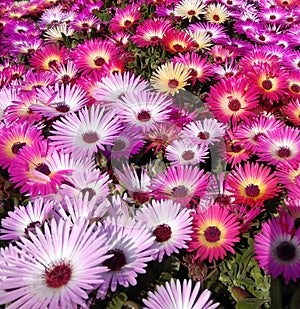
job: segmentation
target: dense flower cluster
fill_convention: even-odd
[[[300,283],[300,197],[300,4],[298,0],[154,0],[122,1],[80,0],[64,1],[56,0],[0,1],[0,200],[1,204],[0,253],[0,304],[10,308],[135,308],[145,306],[149,308],[227,308],[234,303],[243,306],[247,297],[258,306],[270,307],[269,288],[281,276],[286,285],[292,284],[285,301],[292,297]]]

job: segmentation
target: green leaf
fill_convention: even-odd
[[[127,300],[127,295],[124,293],[118,293],[113,296],[113,297],[108,303],[106,306],[106,309],[121,309],[124,304]]]
[[[269,300],[253,298],[246,298],[241,301],[237,303],[235,308],[238,309],[257,309]]]

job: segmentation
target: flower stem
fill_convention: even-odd
[[[281,309],[282,307],[282,290],[281,277],[277,277],[276,279],[271,278],[271,287],[270,291],[271,303],[271,308],[274,309]]]

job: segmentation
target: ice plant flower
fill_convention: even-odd
[[[90,157],[100,149],[104,150],[104,145],[112,145],[115,137],[118,135],[121,129],[119,121],[112,112],[107,112],[99,105],[92,105],[89,110],[86,106],[79,111],[78,115],[74,112],[66,115],[65,117],[54,122],[50,137],[49,137],[55,147],[59,147],[66,153],[73,152],[74,158],[79,158],[87,156]]]
[[[259,264],[259,267],[263,268],[265,272],[275,278],[282,274],[286,285],[292,280],[295,281],[300,277],[300,273],[299,269],[300,265],[300,229],[294,230],[295,219],[291,216],[287,214],[281,214],[287,223],[283,223],[283,218],[274,218],[262,224],[262,230],[254,237],[254,249],[255,257]]]
[[[95,285],[103,282],[102,275],[109,269],[105,266],[100,264],[112,256],[106,253],[108,249],[106,242],[106,234],[100,233],[99,229],[95,229],[95,224],[88,226],[88,221],[80,221],[73,225],[68,221],[61,220],[57,223],[53,218],[49,224],[45,223],[44,228],[44,234],[37,226],[34,233],[29,232],[29,238],[22,238],[16,242],[16,246],[14,250],[19,254],[4,254],[1,259],[3,260],[0,269],[1,282],[0,283],[0,305],[10,303],[11,307],[23,309],[36,307],[43,308],[59,308],[75,307],[78,305],[85,307],[89,292],[95,289]]]
[[[231,214],[227,208],[223,208],[220,204],[216,203],[210,206],[205,212],[197,212],[193,214],[193,227],[192,240],[189,244],[188,251],[196,253],[194,259],[200,258],[202,260],[208,259],[209,262],[220,259],[224,259],[228,252],[235,253],[234,247],[235,243],[239,242],[239,231],[240,225],[234,214]]]
[[[202,0],[191,1],[189,0],[182,0],[177,4],[176,5],[175,4],[174,15],[180,17],[184,19],[189,19],[189,22],[191,22],[193,18],[199,19],[199,15],[201,15],[205,14],[205,5]]]
[[[136,215],[136,220],[139,222],[144,222],[155,237],[154,247],[158,248],[159,251],[153,257],[158,259],[160,263],[165,255],[169,256],[173,253],[179,253],[179,249],[187,249],[187,242],[191,240],[192,226],[192,218],[190,214],[190,210],[181,207],[181,205],[170,200],[156,201],[154,200],[150,203],[144,204],[138,211]]]
[[[155,292],[149,292],[147,299],[143,299],[144,304],[146,305],[145,309],[159,309],[163,308],[174,309],[186,309],[184,308],[192,309],[214,309],[218,307],[220,303],[213,303],[213,301],[209,299],[212,293],[207,289],[199,293],[201,288],[201,283],[197,281],[196,286],[192,287],[192,279],[187,280],[185,279],[182,284],[179,279],[171,279],[171,281],[162,286],[158,286]]]
[[[236,203],[247,204],[253,206],[263,206],[263,202],[276,196],[279,190],[278,186],[277,188],[278,181],[277,177],[273,175],[270,167],[262,165],[262,164],[246,162],[243,166],[239,165],[233,170],[229,173],[227,177],[228,191],[232,193]]]
[[[187,206],[190,202],[194,202],[198,198],[204,195],[206,189],[209,181],[208,182],[209,175],[204,174],[204,170],[197,167],[185,166],[187,165],[182,166],[172,166],[168,168],[162,173],[156,175],[156,178],[152,179],[150,189],[152,189],[154,197],[158,200],[165,199],[170,199],[177,203],[180,203],[182,207]]]
[[[190,77],[190,73],[188,69],[184,64],[180,63],[174,64],[170,62],[162,65],[158,68],[156,70],[153,74],[150,81],[153,88],[159,91],[164,93],[173,95],[180,92],[178,91],[183,88],[188,85],[188,81]]]

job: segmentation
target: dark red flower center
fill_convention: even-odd
[[[94,59],[94,64],[99,67],[103,66],[105,62],[105,59],[101,57],[96,57],[95,61]]]
[[[184,160],[188,161],[194,159],[195,155],[195,153],[191,150],[187,150],[183,152],[182,157]]]
[[[58,61],[54,59],[55,60],[51,60],[48,62],[48,66],[51,67],[57,67],[58,63]]]
[[[139,112],[137,116],[137,119],[142,122],[148,122],[151,118],[151,114],[147,111],[143,110]]]
[[[147,192],[138,192],[138,191],[133,193],[133,199],[140,204],[142,204],[149,201],[150,197],[150,194]]]
[[[183,52],[184,50],[184,46],[180,44],[176,43],[178,44],[174,44],[173,47],[173,49],[177,52]]]
[[[246,186],[245,191],[246,195],[253,198],[257,197],[260,193],[260,189],[258,185],[250,184]]]
[[[196,13],[196,11],[194,10],[190,10],[186,13],[189,15],[194,16]]]
[[[265,136],[265,133],[259,132],[258,133],[254,135],[253,140],[253,141],[258,142],[261,136]]]
[[[108,251],[107,254],[113,254],[113,256],[103,262],[103,265],[108,267],[111,271],[118,271],[127,263],[126,258],[122,250],[117,249],[113,249]]]
[[[96,191],[92,188],[86,187],[87,188],[83,188],[81,191],[82,195],[85,196],[83,195],[88,194],[88,201],[89,201],[96,195]]]
[[[262,82],[262,86],[265,90],[269,90],[272,89],[273,85],[272,81],[269,79],[267,79]]]
[[[241,145],[240,146],[237,142],[233,142],[235,143],[232,143],[230,149],[231,147],[231,152],[236,153],[238,153],[242,151],[243,149]]]
[[[287,147],[280,147],[277,151],[277,155],[281,158],[286,158],[290,157],[291,153],[291,150]]]
[[[124,141],[120,140],[116,140],[113,146],[112,150],[116,152],[124,150],[126,147],[126,143]]]
[[[182,198],[187,196],[188,190],[184,185],[179,185],[179,186],[172,188],[171,193],[172,197],[177,198]]]
[[[241,104],[239,100],[237,99],[231,99],[229,102],[228,107],[230,110],[235,112],[239,110],[240,110],[241,106]]]
[[[189,68],[189,75],[192,77],[197,77],[198,73],[196,69],[192,68]]]
[[[289,17],[285,20],[287,20],[287,22],[291,23],[295,20],[294,19],[293,17]]]
[[[132,25],[132,21],[130,20],[125,20],[124,23],[125,28],[126,27],[130,27]]]
[[[178,80],[174,79],[170,79],[168,82],[168,87],[172,89],[173,89],[177,88],[179,84]]]
[[[295,257],[296,254],[296,250],[295,246],[291,243],[287,241],[282,241],[276,248],[276,252],[279,259],[283,261],[292,261]]]
[[[62,76],[61,79],[63,83],[67,83],[70,82],[71,78],[69,75],[66,74]]]
[[[154,35],[155,36],[151,36],[150,39],[151,42],[155,42],[159,40],[160,38],[158,36]]]
[[[23,148],[25,145],[26,147],[26,143],[24,142],[16,142],[18,143],[14,143],[11,147],[11,149],[12,153],[16,154],[20,152],[18,151]]]
[[[85,22],[84,21],[81,25],[82,28],[89,28],[89,24]]]
[[[218,228],[219,227],[214,226],[210,226],[205,230],[204,234],[204,238],[205,236],[206,241],[211,242],[216,242],[220,240],[221,232]]]
[[[72,273],[72,269],[69,263],[66,263],[62,261],[57,264],[55,264],[52,266],[46,269],[44,274],[45,280],[46,285],[51,288],[59,288],[65,285],[70,281]]]
[[[85,132],[82,136],[83,141],[89,144],[90,144],[97,142],[99,140],[99,136],[98,136],[97,132],[91,131],[87,131],[89,132]]]
[[[202,131],[204,132],[199,132],[198,134],[198,138],[202,140],[208,140],[210,137],[210,133],[206,131]]]
[[[64,103],[60,103],[62,104],[58,104],[55,108],[58,112],[62,113],[66,113],[70,111],[70,107],[66,104]]]
[[[232,5],[234,3],[230,0],[228,0],[227,3],[228,5]]]
[[[35,168],[35,170],[36,170],[42,173],[47,176],[51,174],[51,172],[47,164],[43,163],[39,163]]]
[[[216,15],[212,15],[214,16],[212,17],[214,21],[219,21],[220,20],[220,16],[215,14]]]
[[[261,41],[265,41],[266,40],[265,36],[261,35],[257,38]]]
[[[294,93],[299,93],[300,91],[300,85],[296,84],[292,84],[290,88]]]
[[[271,15],[269,18],[271,19],[269,20],[275,20],[276,18],[276,16],[275,15]]]
[[[230,197],[224,194],[220,194],[222,193],[218,194],[215,200],[215,202],[220,204],[224,206],[226,206],[230,204]]]
[[[164,242],[170,239],[172,234],[171,228],[167,224],[164,224],[157,226],[153,232],[153,234],[156,238],[156,241],[159,242]]]
[[[40,227],[41,225],[42,224],[38,221],[33,222],[29,223],[25,229],[25,234],[28,235],[29,233],[30,232],[35,233],[35,229],[36,227]]]

